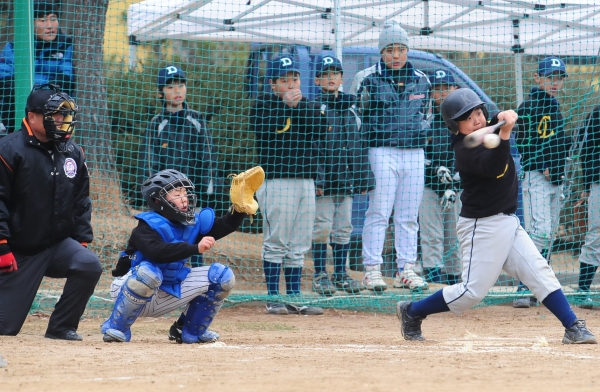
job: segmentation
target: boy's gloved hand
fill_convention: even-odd
[[[446,190],[444,194],[440,199],[439,203],[443,210],[446,211],[450,210],[455,203],[456,201],[456,195],[455,191],[451,190]]]
[[[0,273],[9,273],[17,270],[17,263],[15,258],[8,245],[6,244],[0,244]]]
[[[453,182],[453,178],[451,172],[447,167],[443,166],[439,166],[436,172],[440,182],[444,184]]]

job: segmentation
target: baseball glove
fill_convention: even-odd
[[[252,215],[256,214],[258,208],[258,204],[254,198],[254,194],[259,187],[263,184],[265,177],[264,171],[261,166],[256,166],[237,175],[233,174],[229,175],[232,179],[230,190],[230,199],[233,209],[237,212]]]

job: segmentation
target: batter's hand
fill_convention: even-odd
[[[451,172],[447,167],[443,166],[439,166],[436,172],[440,183],[446,184],[451,183],[453,182],[453,178]]]
[[[502,121],[503,119],[507,123],[501,127],[499,134],[500,138],[504,140],[510,140],[510,134],[518,118],[517,113],[513,110],[508,110],[501,112],[497,115],[498,121]]]
[[[440,199],[439,203],[443,210],[446,211],[450,210],[455,203],[456,201],[456,195],[455,191],[451,190],[446,190],[444,194]]]
[[[207,236],[208,237],[203,237],[201,241],[198,244],[198,249],[199,253],[203,253],[208,250],[212,248],[215,245],[216,241],[213,237]]]

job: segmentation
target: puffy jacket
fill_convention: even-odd
[[[517,145],[521,155],[522,171],[540,171],[549,170],[551,181],[556,184],[560,183],[564,172],[565,162],[571,143],[564,129],[565,122],[560,111],[560,106],[557,100],[543,90],[534,87],[530,94],[530,98],[522,103],[517,110],[518,115],[516,137]]]
[[[304,98],[293,108],[287,105],[279,98],[272,93],[258,98],[250,113],[250,129],[255,133],[255,145],[259,163],[264,168],[266,179],[317,179],[318,151],[316,142],[324,136],[328,129],[327,118],[321,111],[319,105]]]
[[[71,37],[59,33],[53,41],[48,42],[36,39],[34,43],[34,84],[42,84],[50,82],[60,85],[62,90],[73,96],[76,89],[75,73],[73,66],[73,45]],[[14,103],[14,43],[7,43],[0,54],[0,121],[12,132],[14,125],[15,112]]]
[[[326,136],[318,143],[319,158],[318,176],[316,182],[316,188],[324,190],[324,195],[350,195],[374,189],[375,181],[368,160],[368,149],[362,146],[360,135],[361,120],[358,116],[354,96],[339,91],[337,99],[334,94],[321,94],[314,100],[321,105],[321,111],[325,113],[329,126]]]
[[[425,151],[426,164],[425,171],[425,184],[440,196],[442,196],[446,190],[451,189],[457,190],[460,186],[458,181],[448,184],[441,183],[437,175],[437,170],[440,166],[444,166],[454,173],[455,160],[454,153],[451,145],[450,133],[439,111],[435,110],[430,123],[430,127],[431,133]]]
[[[152,118],[147,128],[145,138],[140,147],[139,156],[138,179],[137,184],[141,184],[153,174],[166,169],[175,169],[186,174],[195,185],[196,193],[204,195],[209,191],[211,180],[213,193],[220,192],[223,181],[217,166],[218,159],[210,131],[203,116],[197,111],[189,109],[185,102],[184,109],[175,113],[166,111]],[[141,196],[141,190],[136,194]]]
[[[584,127],[580,130],[579,139],[583,141],[581,155],[583,178],[581,182],[585,189],[589,192],[590,184],[600,182],[600,106],[596,106],[587,117],[584,123]]]
[[[79,242],[88,243],[92,241],[93,235],[90,221],[92,209],[89,193],[89,176],[82,149],[73,140],[67,143],[65,152],[57,151],[54,143],[41,143],[33,134],[25,119],[21,130],[0,139],[0,239],[7,239],[10,250],[24,254],[35,254],[69,237]]]
[[[360,77],[364,77],[363,82],[357,81],[359,108],[362,114],[363,124],[362,134],[369,147],[423,148],[426,144],[429,128],[426,118],[430,103],[429,95],[430,91],[430,84],[426,74],[414,68],[409,61],[402,70],[402,76],[394,82],[393,73],[380,61],[363,72]]]

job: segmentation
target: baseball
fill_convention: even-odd
[[[483,144],[486,148],[491,149],[498,147],[500,143],[500,137],[496,134],[489,134],[484,136],[483,140]]]

